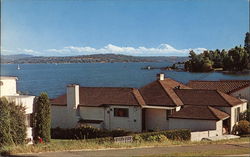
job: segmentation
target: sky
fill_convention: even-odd
[[[249,31],[249,0],[1,0],[1,54],[5,55],[14,54],[29,54],[39,56],[65,56],[110,53],[140,56],[187,56],[190,50],[200,53],[207,49],[229,49],[235,46],[244,44],[245,33]]]

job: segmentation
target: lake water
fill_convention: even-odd
[[[21,70],[17,70],[17,64],[9,64],[1,65],[1,75],[14,76],[18,76],[17,86],[18,90],[28,94],[34,95],[38,95],[42,92],[47,92],[50,98],[53,98],[66,92],[66,85],[74,83],[83,86],[93,86],[132,87],[139,88],[156,79],[156,74],[161,72],[165,73],[166,77],[174,79],[183,83],[186,83],[190,80],[209,80],[232,79],[242,80],[243,79],[250,79],[250,74],[235,75],[231,74],[224,74],[219,72],[205,73],[191,73],[187,72],[165,71],[161,71],[160,69],[150,70],[142,70],[141,68],[149,65],[155,67],[161,67],[170,65],[170,63],[163,62],[157,63],[94,63],[72,64],[21,64],[20,66]]]

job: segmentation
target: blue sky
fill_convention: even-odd
[[[193,49],[197,52],[201,52],[206,49],[228,49],[240,44],[243,45],[245,34],[248,30],[249,20],[248,4],[250,0],[2,0],[2,26],[1,30],[2,44],[1,50],[2,54],[19,54],[23,53],[35,55],[58,56],[78,55],[102,53],[116,53],[143,56],[155,55],[160,56],[184,56],[188,54],[189,50]]]

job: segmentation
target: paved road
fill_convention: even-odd
[[[23,155],[25,154],[20,155],[16,155],[16,157],[68,157],[118,157],[138,156],[151,155],[159,155],[177,153],[183,152],[182,153],[188,152],[203,151],[209,151],[227,149],[248,148],[250,147],[249,143],[247,144],[223,144],[203,145],[183,146],[175,146],[161,147],[141,148],[121,149],[110,149],[106,150],[86,151],[77,151],[57,152],[51,152],[43,153],[31,154]],[[244,156],[250,156],[250,154],[248,154]]]

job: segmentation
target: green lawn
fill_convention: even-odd
[[[56,151],[77,150],[95,149],[114,148],[128,148],[135,147],[156,146],[160,146],[181,145],[189,145],[210,144],[227,144],[248,143],[250,142],[248,137],[244,137],[244,138],[228,140],[214,141],[203,141],[199,142],[183,141],[174,141],[168,140],[161,142],[147,142],[135,143],[137,142],[129,143],[125,143],[119,144],[108,141],[98,139],[86,140],[52,140],[51,143],[46,144],[26,145],[12,146],[4,147],[0,148],[0,152],[3,153],[9,154],[24,153],[32,153],[43,152]],[[199,152],[194,152],[199,154],[198,156],[201,156],[200,155]],[[242,153],[246,150],[243,150],[243,148],[241,153]],[[234,152],[238,152],[236,151],[231,151]]]

